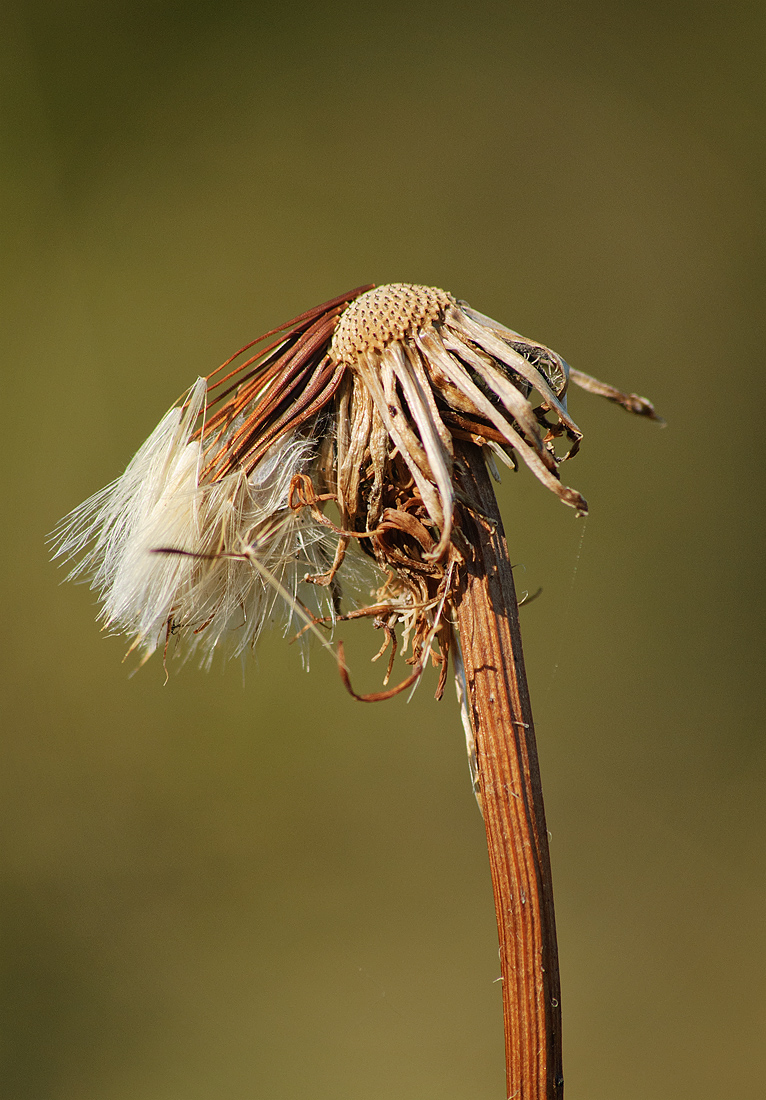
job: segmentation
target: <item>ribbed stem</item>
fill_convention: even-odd
[[[471,443],[457,443],[458,474],[464,502],[463,531],[470,545],[470,558],[462,570],[456,611],[467,686],[467,700],[476,740],[477,760],[498,926],[502,975],[508,1097],[520,1100],[561,1100],[563,1093],[560,993],[551,868],[535,736],[524,663],[515,589],[500,515],[481,451]]]

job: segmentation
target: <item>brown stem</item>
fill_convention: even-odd
[[[522,1100],[560,1100],[563,1094],[559,973],[548,840],[532,715],[523,657],[516,595],[501,518],[480,449],[470,443],[455,441],[459,480],[466,504],[462,524],[470,547],[468,560],[461,572],[456,611],[467,686],[467,701],[476,741],[478,773],[486,829],[500,945],[508,1096]]]

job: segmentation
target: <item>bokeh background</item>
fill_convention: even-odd
[[[360,282],[412,281],[442,286],[600,377],[650,396],[669,422],[664,431],[579,392],[570,405],[587,438],[567,477],[592,505],[585,526],[525,472],[505,477],[501,497],[519,589],[544,593],[522,613],[552,844],[562,975],[568,1100],[698,1100],[756,1094],[764,1078],[764,744],[762,734],[763,129],[764,9],[758,2],[514,2],[255,3],[146,0],[26,0],[5,5],[0,20],[4,449],[2,846],[2,1095],[10,1100],[424,1100],[505,1095],[496,935],[482,824],[470,790],[455,700],[432,701],[433,679],[407,701],[365,707],[346,696],[325,653],[313,653],[310,674],[277,630],[244,666],[173,669],[167,686],[158,659],[130,678],[122,639],[100,635],[89,589],[63,585],[43,541],[60,516],[117,475],[175,397],[251,337]],[[377,640],[343,627],[364,687],[380,683],[365,662]]]

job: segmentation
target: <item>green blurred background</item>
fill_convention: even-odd
[[[505,1095],[496,935],[482,824],[472,797],[455,699],[432,701],[433,678],[413,698],[370,707],[349,699],[324,653],[313,653],[310,675],[276,631],[245,666],[174,670],[166,687],[158,659],[129,679],[123,640],[100,635],[88,588],[62,586],[43,539],[61,515],[117,475],[178,393],[259,332],[361,282],[411,281],[442,286],[598,376],[652,397],[670,424],[664,431],[578,392],[570,406],[587,439],[567,478],[592,505],[586,527],[525,472],[505,478],[500,494],[520,589],[544,593],[522,613],[552,844],[562,975],[568,1100],[754,1097],[764,1082],[764,742],[760,732],[763,605],[761,439],[763,399],[763,5],[759,3],[500,3],[266,4],[24,0],[0,15],[5,392],[2,841],[2,1091],[7,1100],[452,1100]],[[343,627],[364,687],[380,684],[365,658],[379,640]]]

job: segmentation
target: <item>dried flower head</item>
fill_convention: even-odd
[[[516,469],[519,457],[548,488],[583,515],[588,507],[579,493],[561,483],[558,467],[578,450],[582,434],[567,412],[567,388],[570,380],[652,418],[652,405],[573,371],[557,353],[497,323],[437,288],[394,284],[361,288],[315,308],[249,344],[206,379],[200,379],[164,418],[119,478],[66,517],[55,531],[56,556],[78,560],[71,576],[87,576],[100,595],[105,626],[127,633],[145,656],[177,634],[188,653],[199,651],[205,663],[224,642],[237,653],[252,645],[276,602],[315,626],[345,617],[370,616],[383,630],[393,658],[401,626],[415,680],[433,648],[442,670],[438,695],[443,687],[450,642],[449,606],[462,556],[461,509],[456,483],[454,440],[469,440]],[[375,602],[341,615],[339,578],[352,541],[382,570]],[[337,524],[323,513],[328,500],[337,504]],[[257,344],[261,349],[235,367],[234,362]]]

